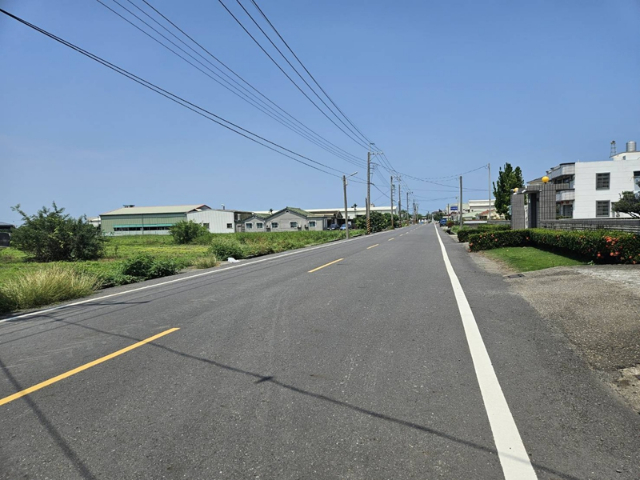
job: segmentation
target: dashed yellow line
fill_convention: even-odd
[[[345,259],[344,258],[340,258],[340,259],[333,261],[321,266],[316,268],[309,271],[308,272],[308,273],[312,273],[336,263],[341,261]]]
[[[377,244],[373,245],[366,248],[369,249],[379,246],[379,244]]]
[[[4,398],[0,399],[0,406],[4,405],[22,397],[46,387],[104,362],[151,342],[161,337],[176,331],[180,328],[172,328],[122,349],[93,361],[50,379],[23,390]]]

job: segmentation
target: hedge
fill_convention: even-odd
[[[534,246],[567,254],[577,255],[598,263],[610,263],[633,264],[640,263],[640,237],[634,234],[617,231],[607,231],[603,230],[591,231],[564,231],[541,229],[529,229],[525,230],[517,230],[481,233],[469,236],[469,246],[471,251],[477,251],[495,248],[518,246]]]
[[[500,231],[510,230],[510,225],[503,225],[481,224],[474,228],[470,227],[464,227],[460,228],[457,232],[458,240],[461,243],[467,242],[469,236],[475,234],[480,233]]]

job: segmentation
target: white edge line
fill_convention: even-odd
[[[104,300],[105,299],[166,285],[204,276],[220,273],[229,270],[243,267],[294,255],[296,255],[353,241],[365,238],[370,238],[375,235],[386,233],[390,233],[389,230],[368,235],[364,235],[348,239],[341,240],[340,242],[332,242],[314,247],[298,249],[273,257],[259,259],[240,264],[183,277],[167,281],[132,289],[120,292],[80,301],[75,302],[32,312],[0,320],[0,324],[63,309],[70,307]]]
[[[436,234],[441,247],[443,257],[455,295],[477,378],[503,472],[506,480],[536,480],[537,476],[533,468],[499,382],[476,321],[463,289],[448,257],[444,244],[436,227]]]

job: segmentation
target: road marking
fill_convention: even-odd
[[[309,271],[308,272],[308,273],[312,273],[336,263],[341,261],[345,259],[344,258],[340,258],[340,259],[333,261],[321,266],[316,268]]]
[[[440,244],[444,261],[455,295],[478,382],[498,453],[504,476],[506,480],[535,480],[537,477],[525,448],[490,359],[473,313],[458,278],[453,269],[444,245],[436,228],[436,235]]]
[[[393,237],[389,239],[387,240],[390,241],[394,240],[395,237]]]
[[[178,330],[180,328],[172,328],[165,331],[105,356],[50,379],[28,388],[7,397],[0,399],[0,406],[4,405],[59,381],[81,372],[139,347]]]
[[[300,249],[275,256],[241,263],[240,264],[195,274],[157,283],[102,296],[35,311],[7,318],[0,320],[0,324],[34,316],[79,305],[95,302],[99,302],[109,298],[123,295],[187,280],[204,276],[222,273],[232,269],[240,268],[264,262],[275,260],[294,255],[298,255],[310,252],[318,249],[329,248],[343,244],[334,242],[317,246]],[[389,232],[384,231],[368,235],[363,235],[342,241],[347,242],[357,241],[377,235],[381,235]]]
[[[373,245],[366,248],[369,249],[379,246],[379,244],[377,244]]]

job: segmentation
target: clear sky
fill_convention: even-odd
[[[464,176],[465,200],[487,198],[489,162],[493,179],[505,161],[522,168],[526,181],[543,175],[546,169],[563,162],[607,159],[610,140],[616,140],[620,150],[628,140],[640,141],[640,0],[435,1],[419,0],[255,0],[335,103],[398,171],[427,181],[403,178],[403,191],[409,186],[423,213],[456,202],[458,178],[438,179],[480,168]],[[127,204],[156,205],[203,203],[215,208],[263,210],[294,206],[304,208],[340,207],[343,203],[341,178],[316,171],[249,141],[152,92],[7,17],[0,14],[0,221],[20,222],[10,207],[19,203],[29,214],[54,201],[73,215],[94,216]],[[216,0],[147,0],[182,29],[270,99],[326,139],[361,160],[357,167],[307,141],[235,96],[112,13],[95,0],[0,0],[0,7],[261,136],[344,173],[360,172],[348,186],[349,205],[365,203],[366,157],[367,149],[340,132],[290,83]],[[373,157],[378,165],[371,198],[375,205],[388,205],[389,175],[383,158]],[[290,75],[295,76],[234,0],[223,0]],[[249,0],[241,0],[249,12],[276,38]],[[113,0],[101,1],[128,16]],[[127,0],[117,1],[141,15]],[[141,0],[130,1],[151,12]]]

